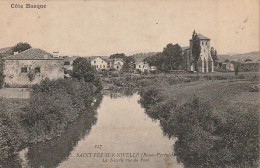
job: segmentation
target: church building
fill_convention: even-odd
[[[198,72],[203,72],[207,73],[210,72],[214,72],[214,65],[213,60],[211,56],[210,49],[210,39],[200,34],[198,34],[198,39],[199,37],[201,50],[200,56],[197,63],[198,68]],[[195,67],[194,60],[192,53],[192,40],[190,40],[190,45],[189,47],[185,47],[183,48],[184,66],[187,71],[195,71]]]

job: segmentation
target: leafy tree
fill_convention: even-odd
[[[214,49],[214,47],[211,47],[210,53],[211,53],[212,58],[214,62],[218,60],[217,54],[217,50]]]
[[[78,58],[76,58],[73,62],[73,70],[72,70],[70,75],[75,78],[79,80],[85,80],[83,81],[88,82],[93,84],[97,87],[97,91],[101,91],[102,90],[102,86],[100,81],[98,77],[95,76],[96,71],[92,65],[91,67],[91,63],[88,59],[80,57]]]
[[[124,60],[126,59],[126,57],[124,53],[119,53],[121,54],[118,53],[116,54],[114,54],[109,57],[110,59],[121,58]]]
[[[122,69],[122,71],[127,72],[135,70],[134,69],[134,64],[135,60],[133,56],[128,56],[130,57],[125,57],[124,59],[124,63]]]
[[[157,66],[155,67],[159,70],[162,70],[164,67],[166,60],[164,54],[161,52],[158,53],[150,57],[147,57],[143,60],[146,61],[148,63],[149,63],[150,66]]]
[[[13,52],[18,52],[19,53],[23,51],[27,50],[31,48],[31,45],[27,43],[23,43],[21,42],[17,44],[16,44],[13,49]]]
[[[192,36],[192,50],[193,62],[195,66],[195,70],[198,71],[198,67],[197,65],[199,57],[200,59],[201,48],[200,44],[200,40],[197,33],[196,34],[195,29]]]
[[[246,59],[245,62],[249,62],[253,60],[250,59]]]
[[[2,86],[4,81],[4,77],[5,77],[3,72],[4,64],[4,60],[0,58],[0,89]]]
[[[170,44],[167,45],[163,50],[163,55],[164,55],[166,59],[166,61],[165,59],[166,66],[167,64],[170,69],[170,70],[177,69],[181,66],[182,60],[182,51],[181,47],[177,44],[174,45],[170,43]]]

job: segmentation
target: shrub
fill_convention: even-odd
[[[62,79],[55,81],[51,81],[47,79],[42,81],[39,85],[35,85],[31,94],[30,104],[24,111],[22,115],[23,120],[22,124],[28,130],[29,137],[33,137],[32,141],[37,140],[41,140],[52,137],[58,135],[62,133],[69,123],[75,121],[79,114],[85,111],[90,105],[93,101],[95,88],[93,85],[83,81],[80,82],[72,79]]]
[[[0,163],[2,163],[3,163],[5,159],[11,156],[16,152],[17,152],[20,145],[23,140],[21,137],[19,130],[20,130],[19,127],[16,122],[15,122],[6,115],[5,113],[7,110],[5,104],[4,104],[1,99],[0,106],[0,148]]]
[[[0,58],[0,89],[3,85],[4,81],[4,77],[5,77],[3,72],[4,64],[4,60]]]

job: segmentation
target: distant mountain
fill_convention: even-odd
[[[222,54],[218,55],[218,57],[220,61],[225,61],[223,60],[228,59],[230,61],[236,61],[243,62],[247,59],[250,59],[254,61],[260,60],[260,51],[255,51],[257,52],[253,52],[241,54],[236,54],[232,55],[228,54]]]

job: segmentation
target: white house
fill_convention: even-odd
[[[120,71],[122,68],[124,64],[124,63],[123,59],[119,58],[115,58],[113,64],[113,68],[118,71]]]
[[[108,62],[104,59],[98,56],[99,57],[93,57],[89,60],[91,60],[91,65],[95,67],[97,71],[98,70],[106,70],[110,68]]]
[[[135,64],[135,67],[136,69],[141,71],[142,72],[146,71],[144,70],[150,71],[151,69],[151,68],[148,63],[142,60],[137,61],[139,60],[137,60]],[[156,69],[154,66],[153,69]]]

